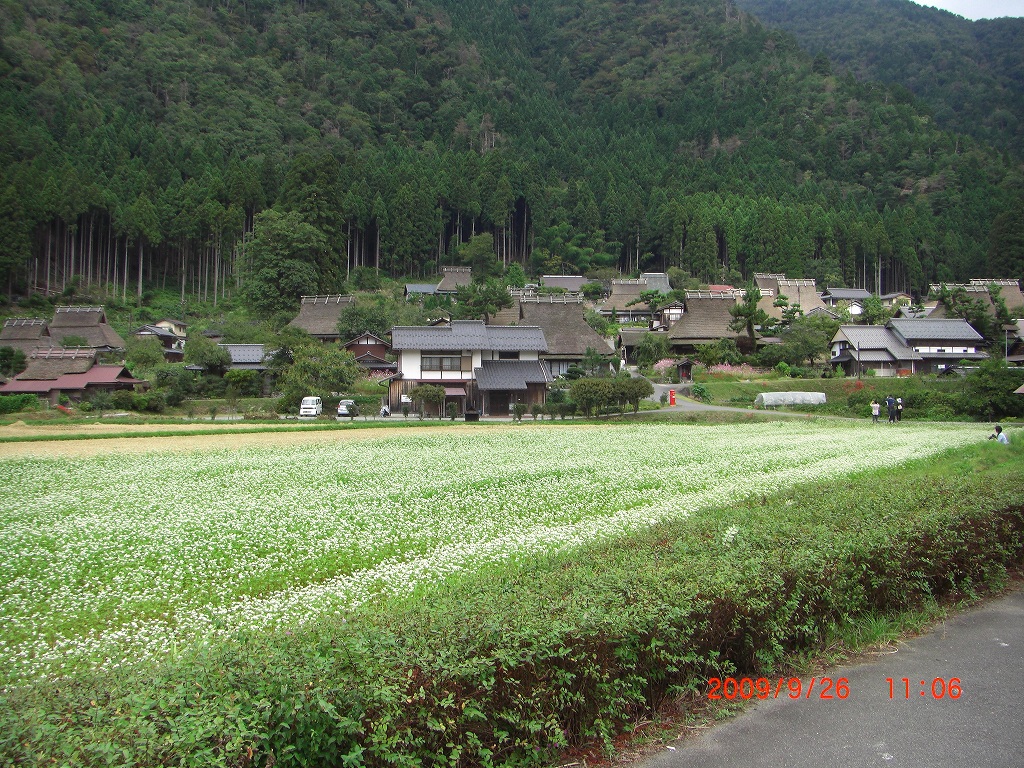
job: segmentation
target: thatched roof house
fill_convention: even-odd
[[[739,335],[728,327],[733,320],[730,310],[736,303],[738,294],[734,292],[720,292],[701,291],[685,293],[686,313],[670,327],[668,339],[675,353],[692,354],[698,345],[713,343],[724,338],[734,339]]]
[[[288,325],[305,331],[315,338],[325,342],[336,342],[340,341],[338,325],[341,311],[354,302],[354,297],[350,295],[334,295],[302,296],[299,314]]]
[[[91,306],[64,306],[56,307],[53,320],[49,325],[49,335],[63,346],[86,346],[101,352],[125,349],[125,342],[107,322],[103,308]],[[78,337],[85,340],[85,344],[66,344],[65,339],[69,337]]]
[[[48,349],[56,346],[49,333],[47,320],[38,318],[10,318],[4,321],[3,327],[0,331],[0,347],[9,347],[29,355],[36,349]]]

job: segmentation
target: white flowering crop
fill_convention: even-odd
[[[109,666],[170,654],[179,644],[225,636],[237,630],[281,627],[344,611],[378,593],[406,591],[485,564],[504,562],[521,554],[556,550],[737,500],[752,492],[775,491],[793,484],[901,462],[984,438],[972,428],[901,424],[898,429],[806,422],[725,426],[659,425],[610,426],[548,425],[512,429],[440,430],[433,434],[282,447],[99,456],[87,459],[21,458],[0,460],[0,683],[70,673],[81,664]]]

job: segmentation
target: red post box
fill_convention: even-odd
[[[676,395],[675,390],[669,389],[669,405],[673,406],[676,405]]]

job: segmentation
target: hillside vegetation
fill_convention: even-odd
[[[396,275],[429,274],[461,257],[456,247],[481,232],[491,235],[496,260],[523,263],[529,272],[683,268],[704,282],[748,279],[756,269],[881,290],[919,290],[932,280],[1020,274],[1020,164],[974,139],[943,131],[904,90],[835,74],[829,62],[811,58],[787,34],[769,29],[728,3],[688,0],[654,3],[444,0],[421,2],[314,0],[287,3],[168,0],[154,4],[7,0],[0,5],[0,271],[9,292],[64,291],[84,282],[123,298],[160,286],[209,301],[237,293],[270,274],[290,305],[299,294],[341,290],[366,267]]]
[[[904,86],[927,105],[940,126],[984,140],[1021,156],[1024,143],[1024,18],[1002,18],[971,21],[949,12],[903,0],[830,0],[827,4],[810,0],[738,0],[737,4],[770,25],[791,32],[810,53],[826,55],[839,70],[852,72],[860,80],[877,80]]]

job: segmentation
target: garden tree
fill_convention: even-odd
[[[0,375],[8,377],[12,377],[25,370],[27,363],[27,358],[24,352],[10,347],[0,347]]]
[[[635,299],[627,303],[626,307],[644,304],[648,305],[652,313],[656,313],[660,308],[669,303],[673,300],[668,295],[656,290],[645,290],[640,292],[639,296]]]
[[[1024,417],[1024,397],[1013,393],[1024,383],[1024,379],[1019,370],[1008,368],[1002,359],[992,358],[981,363],[976,371],[967,376],[964,383],[964,410],[977,419],[994,420],[1010,417]]]
[[[471,267],[474,282],[485,282],[490,279],[500,277],[502,273],[502,266],[495,253],[493,237],[487,235],[478,235],[455,248],[455,256],[461,263]]]
[[[831,341],[838,330],[840,323],[825,315],[800,316],[780,333],[781,341],[782,359],[792,366],[802,365],[804,362],[813,367],[819,357],[828,357]]]
[[[697,345],[693,356],[695,360],[708,367],[723,364],[737,364],[742,362],[743,356],[739,349],[735,340],[727,338],[723,338],[709,344]]]
[[[254,370],[229,370],[224,374],[224,378],[229,390],[233,391],[240,397],[258,397],[261,395],[263,383],[263,375],[260,371]]]
[[[278,312],[294,311],[302,295],[317,293],[320,279],[316,265],[324,262],[327,251],[326,239],[322,232],[304,221],[300,214],[293,212],[283,213],[273,210],[268,210],[256,215],[253,234],[245,253],[245,279],[243,298],[249,310],[256,316],[268,316]]]
[[[654,391],[653,385],[646,378],[636,377],[622,382],[624,400],[633,406],[634,413],[639,412],[639,405],[640,401],[653,395]]]
[[[614,354],[606,353],[587,347],[581,360],[580,366],[587,376],[604,376],[609,374],[610,368],[616,357]]]
[[[317,342],[307,331],[290,325],[286,325],[266,343],[269,360],[269,370],[275,374],[279,374],[294,363],[294,352],[296,348],[312,345]]]
[[[424,312],[418,305],[381,293],[369,295],[365,294],[357,294],[353,302],[343,307],[339,314],[338,331],[343,343],[355,338],[365,332],[369,332],[383,338],[397,325],[419,325],[425,322]]]
[[[590,417],[595,410],[599,410],[610,401],[611,379],[601,378],[581,377],[572,381],[569,388],[571,400],[585,416]]]
[[[231,357],[228,351],[201,334],[191,333],[185,345],[183,359],[186,366],[200,366],[208,375],[222,375],[231,363]]]
[[[413,401],[420,403],[420,412],[422,416],[425,411],[425,405],[430,403],[435,409],[439,419],[441,416],[441,409],[443,405],[445,397],[445,391],[442,386],[429,384],[421,384],[412,388],[409,393]]]
[[[584,314],[585,320],[590,327],[601,336],[606,337],[611,333],[612,323],[605,317],[593,309],[585,309]]]
[[[884,325],[893,315],[892,310],[884,306],[880,298],[877,294],[873,294],[863,301],[863,310],[860,317],[863,324],[870,325]]]
[[[742,301],[738,302],[729,308],[730,315],[734,318],[729,325],[730,330],[746,333],[749,342],[751,351],[756,345],[756,332],[758,327],[766,325],[769,321],[769,315],[758,307],[761,297],[760,289],[755,285],[751,284],[746,290],[746,294]]]
[[[138,373],[151,370],[165,363],[164,348],[160,341],[155,336],[137,336],[133,335],[126,340],[126,352],[125,361],[130,370],[138,377]]]
[[[995,319],[984,302],[976,296],[970,294],[961,286],[955,286],[951,288],[942,283],[938,298],[945,306],[949,316],[964,319],[980,334],[991,343],[1003,342],[1002,327],[995,324]]]
[[[508,290],[499,280],[491,279],[484,283],[474,282],[466,286],[459,286],[456,291],[455,302],[455,314],[460,319],[483,319],[485,323],[489,321],[490,317],[502,309],[512,307],[512,297]]]
[[[672,355],[667,335],[663,333],[656,334],[652,333],[645,333],[636,348],[634,354],[639,369],[648,369],[655,363]]]
[[[293,363],[281,373],[278,379],[278,386],[283,394],[278,407],[284,410],[295,409],[303,397],[314,395],[326,399],[336,392],[345,392],[353,386],[360,373],[359,367],[351,353],[334,345],[313,342],[292,349]]]
[[[518,262],[513,262],[508,267],[505,272],[504,282],[507,287],[522,289],[526,284],[526,276],[522,266]]]

